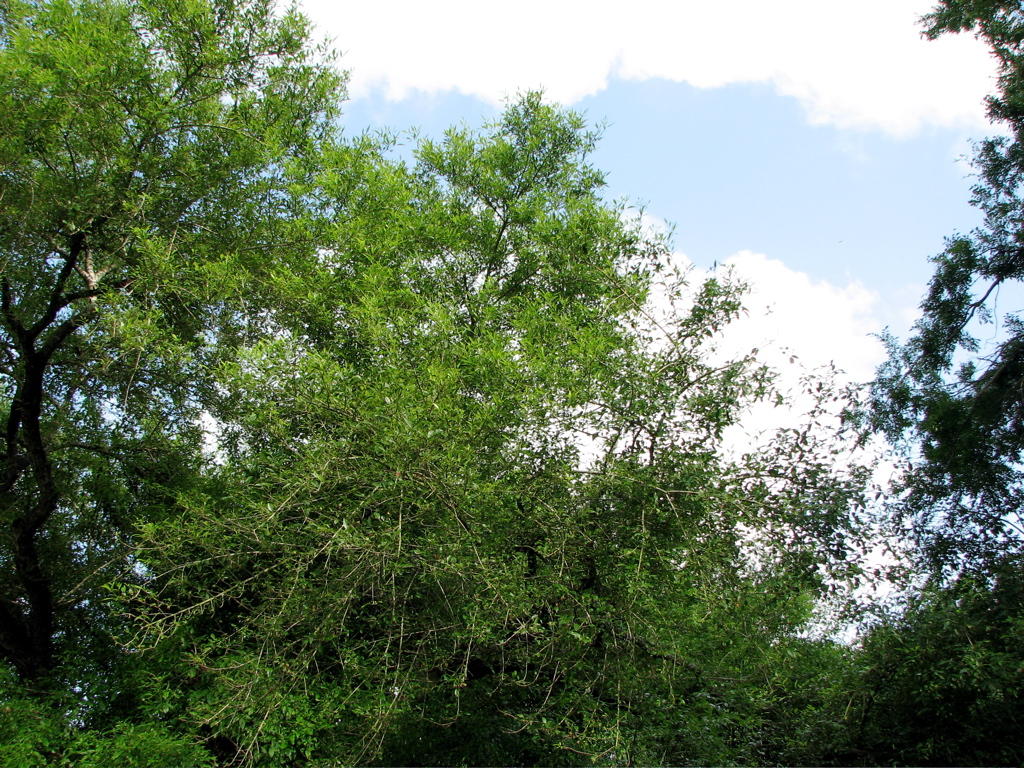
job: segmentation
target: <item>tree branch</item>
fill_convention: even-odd
[[[70,251],[64,262],[53,287],[48,304],[42,316],[27,332],[28,337],[34,340],[54,321],[61,308],[67,305],[62,303],[64,288],[68,279],[76,267],[78,260],[85,246],[85,234],[82,230],[70,235]]]

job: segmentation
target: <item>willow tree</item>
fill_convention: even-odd
[[[237,338],[261,332],[258,291],[248,291],[246,278],[301,261],[313,252],[309,235],[294,224],[313,203],[295,191],[331,131],[342,82],[306,42],[305,22],[294,13],[275,14],[269,2],[9,1],[0,6],[0,373],[5,421],[0,499],[0,655],[26,690],[38,696],[68,692],[89,703],[88,718],[129,706],[131,688],[119,671],[126,657],[113,640],[122,613],[110,607],[103,585],[143,573],[130,554],[136,526],[166,514],[169,497],[200,467],[198,416],[211,391],[214,363]]]
[[[825,657],[799,635],[820,596],[842,579],[856,536],[861,473],[841,471],[812,426],[784,431],[764,449],[730,460],[721,441],[746,404],[771,392],[770,374],[748,359],[715,362],[714,343],[740,309],[738,287],[721,278],[690,282],[675,273],[668,248],[602,197],[603,176],[586,161],[596,138],[579,116],[524,96],[480,135],[461,130],[420,146],[410,167],[367,138],[344,141],[333,128],[340,81],[309,46],[303,21],[262,1],[63,0],[8,5],[0,50],[4,383],[8,417],[2,551],[2,653],[20,682],[5,682],[1,727],[24,764],[156,762],[135,751],[143,735],[163,764],[446,763],[765,761],[781,751],[803,706],[793,659]],[[50,701],[49,729],[18,729],[11,712],[35,724]]]
[[[137,592],[140,630],[134,641],[173,661],[159,680],[160,705],[192,722],[221,757],[277,766],[303,759],[480,764],[765,759],[766,696],[775,665],[799,655],[796,632],[844,562],[859,477],[840,477],[810,430],[785,433],[765,452],[729,463],[719,447],[743,404],[769,392],[769,375],[749,360],[712,364],[714,339],[739,310],[736,287],[716,278],[690,286],[673,275],[665,242],[645,235],[601,195],[602,176],[585,161],[595,140],[579,117],[527,96],[480,135],[458,130],[419,147],[415,168],[392,165],[354,171],[343,156],[323,170],[323,191],[338,209],[315,266],[287,280],[280,329],[219,365],[212,462],[201,482],[177,496],[175,513],[146,526],[139,556],[155,577]]]

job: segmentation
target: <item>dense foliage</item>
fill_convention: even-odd
[[[1024,157],[1024,11],[1019,0],[945,0],[924,20],[929,37],[972,30],[989,45],[999,65],[999,91],[988,99],[988,114],[1005,132],[976,146],[977,181],[972,202],[985,217],[977,231],[948,238],[946,249],[934,259],[936,269],[911,338],[903,346],[890,339],[890,358],[873,386],[872,419],[890,439],[908,448],[908,471],[887,504],[892,521],[916,548],[917,582],[924,586],[901,614],[875,628],[867,637],[861,659],[862,707],[854,754],[868,762],[895,761],[916,764],[1019,764],[1024,757],[1020,718],[1024,666],[1022,582],[1024,477],[1022,473],[1024,382],[1024,327],[1018,314],[998,314],[1000,292],[1014,296],[1024,276],[1024,206],[1021,199]],[[998,343],[985,347],[977,339],[981,325],[997,323]]]
[[[1020,632],[1012,577],[970,593],[962,615],[985,615],[992,594],[1004,613],[963,642],[932,643],[935,622],[960,621],[939,598],[874,633],[861,651],[814,636],[816,611],[857,579],[865,548],[865,468],[851,464],[839,437],[827,428],[834,394],[819,381],[809,419],[756,448],[725,450],[723,436],[752,401],[776,397],[770,373],[751,359],[721,360],[714,347],[740,309],[740,288],[722,274],[699,280],[673,266],[667,243],[602,195],[603,177],[587,160],[597,138],[579,116],[526,94],[478,134],[460,129],[419,145],[412,164],[396,159],[384,139],[342,134],[343,79],[308,38],[305,20],[264,0],[11,0],[0,7],[0,376],[6,409],[0,550],[0,765],[274,766],[360,764],[754,764],[947,759],[959,744],[989,739],[985,716],[1011,718],[1017,704],[1012,650]],[[924,749],[909,712],[914,669],[967,654],[982,661],[964,710],[949,710],[966,734]],[[886,741],[882,707],[906,713],[902,740]],[[944,714],[959,678],[954,667],[934,690],[934,706]],[[911,662],[893,661],[894,637],[916,637],[922,650]],[[1019,760],[1013,744],[968,759]]]
[[[1024,746],[1019,735],[1024,728],[1024,676],[1021,672],[1021,649],[1024,638],[1024,582],[1019,568],[1004,567],[992,583],[966,576],[947,588],[930,587],[922,593],[902,616],[875,629],[868,637],[862,652],[857,708],[849,723],[855,748],[850,758],[867,765],[891,762],[910,765],[1019,765],[1024,759]]]
[[[875,385],[874,420],[895,441],[907,438],[920,449],[908,481],[902,512],[922,546],[930,566],[942,579],[965,568],[982,571],[1020,553],[1024,531],[1021,462],[1023,448],[1024,327],[1016,313],[998,314],[1000,293],[1017,291],[1024,275],[1021,185],[1024,172],[1024,13],[1016,0],[945,0],[926,20],[928,36],[973,30],[988,43],[1000,67],[999,92],[988,99],[989,116],[1009,134],[982,141],[975,150],[976,183],[972,202],[984,216],[984,224],[972,233],[950,236],[945,250],[933,259],[936,268],[912,337],[902,347],[892,342],[890,360]],[[982,348],[977,338],[981,324],[998,323],[999,344]]]

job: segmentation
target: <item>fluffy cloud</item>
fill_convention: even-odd
[[[839,287],[826,281],[814,281],[805,273],[790,269],[782,262],[757,253],[742,251],[728,258],[724,264],[749,286],[744,303],[745,314],[731,326],[721,352],[735,356],[757,347],[761,359],[779,370],[791,366],[789,358],[794,358],[801,368],[812,370],[835,364],[848,382],[863,382],[872,379],[875,369],[884,357],[883,344],[872,335],[882,330],[878,295],[855,281]]]
[[[802,375],[834,366],[840,384],[870,382],[886,353],[878,334],[887,327],[904,334],[917,317],[916,303],[924,287],[914,284],[894,293],[906,301],[884,308],[879,295],[854,279],[840,286],[825,280],[816,280],[804,272],[790,268],[782,261],[747,249],[732,254],[712,270],[698,268],[684,252],[672,253],[673,266],[687,275],[687,283],[693,291],[713,273],[741,282],[745,287],[742,299],[743,311],[715,341],[715,355],[724,362],[742,357],[756,350],[757,358],[780,373],[786,386],[797,385]],[[663,218],[641,209],[627,208],[623,213],[624,222],[637,225],[649,239],[670,236],[670,227]],[[650,301],[656,317],[663,317],[677,311],[664,297],[664,292],[655,284]]]
[[[734,359],[756,350],[756,357],[778,372],[777,388],[787,395],[788,404],[781,408],[767,402],[752,405],[738,426],[727,432],[726,443],[728,450],[743,451],[781,427],[793,427],[800,423],[813,404],[813,398],[803,393],[801,381],[806,375],[825,375],[831,366],[836,368],[835,383],[839,385],[869,382],[885,355],[884,345],[874,336],[883,328],[883,316],[878,295],[854,281],[842,286],[812,279],[806,274],[789,268],[783,262],[745,250],[732,256],[722,266],[748,285],[743,315],[727,328],[715,345],[715,355],[724,361]],[[695,278],[704,276],[698,271]]]
[[[543,87],[552,99],[569,104],[605,88],[612,77],[627,79],[662,78],[705,88],[748,82],[771,83],[780,93],[799,99],[812,122],[908,135],[928,124],[976,128],[984,124],[982,97],[992,89],[993,63],[982,45],[968,36],[922,41],[917,19],[930,10],[934,0],[861,0],[855,4],[814,0],[735,0],[727,4],[692,1],[636,0],[631,5],[603,0],[523,0],[515,5],[470,0],[397,0],[384,4],[303,0],[303,6],[322,34],[331,37],[344,55],[343,64],[352,71],[351,92],[357,98],[379,87],[390,99],[400,99],[415,91],[433,92],[453,90],[497,103],[521,89]]]

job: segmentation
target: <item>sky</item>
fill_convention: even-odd
[[[478,126],[496,118],[506,100],[527,89],[543,89],[548,99],[579,111],[605,129],[593,162],[607,174],[607,197],[642,208],[651,227],[671,227],[676,257],[703,270],[729,264],[751,285],[747,315],[730,333],[729,347],[758,346],[770,363],[783,364],[793,353],[809,368],[834,361],[852,381],[868,381],[885,354],[875,335],[884,328],[906,334],[932,270],[928,258],[942,250],[945,237],[975,227],[980,219],[970,204],[972,142],[997,131],[986,122],[983,98],[994,89],[995,64],[984,46],[968,34],[923,40],[919,18],[932,9],[931,0],[732,0],[728,4],[683,0],[634,0],[629,4],[599,0],[522,0],[516,4],[462,0],[393,0],[388,3],[340,3],[336,0],[301,0],[318,36],[331,38],[351,79],[343,123],[347,131],[416,129],[431,137],[454,125]]]

